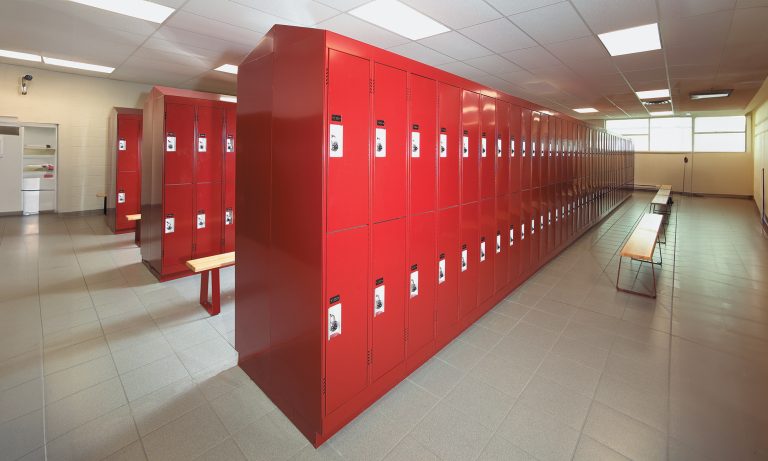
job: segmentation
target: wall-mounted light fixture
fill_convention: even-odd
[[[28,82],[30,82],[33,80],[33,76],[29,74],[25,74],[25,75],[21,77],[21,87],[20,89],[21,95],[27,95],[28,91]]]

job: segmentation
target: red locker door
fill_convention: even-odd
[[[409,256],[407,261],[409,278],[407,285],[409,290],[408,299],[408,318],[407,351],[409,357],[434,340],[435,330],[435,293],[437,282],[436,250],[435,245],[436,230],[435,213],[430,212],[410,217],[409,235]]]
[[[236,108],[229,108],[227,112],[225,149],[224,159],[225,163],[223,214],[224,224],[224,252],[228,252],[235,251],[235,192],[236,170]]]
[[[480,100],[478,94],[465,90],[463,93],[462,140],[461,183],[461,203],[464,204],[474,202],[478,200],[479,176],[479,149],[480,145],[479,134],[479,118]]]
[[[326,201],[327,213],[327,230],[332,231],[361,225],[368,222],[369,184],[369,90],[369,61],[365,59],[334,50],[329,50],[328,102],[328,128]]]
[[[438,207],[442,209],[459,204],[459,166],[461,142],[460,122],[461,112],[461,94],[459,88],[445,84],[438,83],[438,99],[439,148],[438,165],[439,170],[438,199]]]
[[[459,296],[459,319],[463,318],[477,307],[479,250],[479,207],[477,203],[462,205],[460,211],[461,229],[460,240],[461,244],[460,253]]]
[[[219,181],[214,183],[201,183],[195,184],[194,225],[194,257],[199,258],[221,253],[222,246],[223,214],[221,209],[222,205],[222,185]]]
[[[559,215],[556,211],[556,204],[555,185],[551,185],[547,187],[547,212],[545,217],[547,229],[547,241],[546,252],[548,255],[552,253],[556,246],[557,218]]]
[[[118,148],[117,153],[117,172],[132,171],[139,171],[139,155],[141,138],[142,120],[140,116],[132,115],[117,115],[117,135],[120,147],[124,147],[124,149]]]
[[[375,88],[373,108],[375,124],[372,138],[374,143],[373,150],[373,223],[404,216],[406,208],[406,122],[406,72],[376,62],[374,68]]]
[[[162,263],[162,271],[165,275],[187,270],[186,261],[192,259],[194,218],[193,213],[193,204],[194,192],[192,184],[184,184],[180,185],[166,185],[164,189],[163,206],[163,214]]]
[[[495,254],[497,231],[495,216],[496,207],[494,198],[482,200],[480,206],[480,246],[479,250],[480,258],[478,278],[478,305],[488,300],[494,294],[494,274]]]
[[[481,105],[482,109],[481,118],[480,174],[481,180],[481,199],[494,197],[496,192],[495,179],[496,172],[495,172],[497,136],[496,131],[496,103],[495,99],[487,96],[481,96]]]
[[[367,306],[367,283],[368,227],[361,227],[351,230],[327,234],[326,248],[327,252],[326,273],[326,329],[325,368],[326,390],[326,414],[330,414],[365,388],[367,383]]]
[[[191,183],[193,179],[195,136],[195,106],[188,104],[167,103],[166,107],[165,124],[165,148],[163,169],[164,173],[164,184],[168,185],[175,184],[184,184]]]
[[[509,220],[508,247],[508,282],[512,282],[517,279],[520,274],[521,268],[521,245],[523,236],[522,227],[523,219],[521,213],[521,192],[516,192],[510,195],[509,208]]]
[[[136,221],[127,221],[126,215],[140,213],[140,180],[138,171],[126,171],[122,172],[118,172],[116,176],[116,211],[115,209],[116,229],[134,229]]]
[[[543,151],[541,143],[541,114],[533,111],[531,119],[531,146],[530,150],[531,154],[531,188],[534,189],[541,186],[541,169],[540,165],[541,161],[541,155]]]
[[[406,294],[405,257],[405,218],[373,224],[372,241],[372,306],[369,311],[372,318],[372,381],[376,380],[402,362],[405,357],[405,299]]]
[[[512,104],[510,108],[509,124],[510,122],[509,146],[510,168],[510,175],[509,186],[510,192],[519,192],[521,189],[522,153],[521,123],[521,108]]]
[[[222,182],[222,169],[224,142],[225,111],[221,108],[205,106],[198,106],[198,111],[196,151],[196,157],[195,176],[196,182]]]
[[[496,217],[495,221],[496,227],[495,239],[493,244],[494,252],[494,280],[495,278],[494,291],[497,293],[501,291],[507,286],[509,279],[508,269],[510,248],[509,241],[510,216],[509,218],[510,198],[507,196],[496,198]]]
[[[540,156],[539,160],[540,164],[540,186],[542,187],[549,184],[548,170],[549,164],[550,145],[549,144],[550,140],[549,129],[549,117],[545,114],[540,114],[541,119],[539,124],[540,136]]]
[[[521,161],[521,189],[528,190],[531,188],[532,160],[532,147],[533,141],[531,135],[531,127],[532,115],[530,109],[521,109],[521,141],[520,145]]]
[[[437,123],[436,119],[437,107],[437,92],[435,80],[413,75],[411,81],[410,115],[410,178],[409,184],[410,198],[410,214],[416,214],[436,209],[437,148]]]
[[[437,301],[437,336],[439,344],[445,344],[451,340],[458,320],[459,299],[459,279],[461,246],[460,241],[460,220],[459,207],[452,207],[438,211],[437,240],[438,268]]]
[[[510,142],[511,138],[510,123],[510,104],[502,101],[496,101],[497,132],[498,132],[496,144],[496,192],[498,197],[505,196],[509,193],[510,169],[509,167],[511,159]]]
[[[530,251],[531,255],[530,260],[530,264],[532,269],[538,268],[539,256],[539,244],[541,232],[540,227],[539,207],[540,193],[540,189],[535,188],[531,190],[530,213]]]
[[[520,212],[521,222],[519,235],[520,247],[518,250],[520,255],[520,266],[521,274],[526,275],[529,273],[531,266],[531,253],[532,229],[531,224],[532,220],[531,216],[532,206],[531,201],[532,199],[531,190],[524,190],[521,194]]]

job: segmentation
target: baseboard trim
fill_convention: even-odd
[[[753,195],[725,194],[719,194],[695,192],[684,192],[673,190],[672,189],[672,193],[684,196],[696,197],[713,198],[725,198],[740,199],[753,200]],[[650,185],[634,184],[634,190],[639,191],[655,192],[659,189],[657,187]]]

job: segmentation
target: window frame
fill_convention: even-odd
[[[647,141],[648,150],[641,150],[635,149],[636,152],[655,154],[676,153],[721,153],[736,154],[749,152],[749,124],[750,120],[748,115],[738,117],[744,117],[744,127],[743,131],[726,130],[720,131],[710,131],[696,132],[697,119],[724,117],[725,116],[704,116],[662,117],[656,118],[644,117],[625,119],[605,120],[604,127],[606,130],[614,134],[625,137],[645,137]],[[691,118],[690,139],[690,150],[675,151],[665,150],[654,150],[651,148],[652,144],[653,131],[651,125],[651,120],[661,120],[667,118]],[[696,150],[696,134],[712,135],[710,134],[742,134],[744,138],[744,150],[719,151]],[[644,120],[647,129],[645,134],[625,134],[621,131],[617,130],[610,130],[608,127],[610,121],[622,121],[625,120],[631,120],[635,121]]]

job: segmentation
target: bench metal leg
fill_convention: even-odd
[[[220,277],[219,268],[201,272],[200,304],[208,311],[211,316],[216,315],[220,313]],[[208,287],[209,271],[211,274],[212,283],[211,292],[211,300],[208,299]]]
[[[140,222],[136,221],[135,229],[134,234],[135,232],[134,241],[136,246],[139,247],[141,243],[140,230],[141,229]]]
[[[654,299],[657,297],[657,291],[655,273],[654,267],[655,263],[651,262],[652,275],[653,281],[653,293],[651,294],[645,293],[624,288],[620,287],[619,284],[621,268],[622,256],[620,256],[619,261],[619,265],[617,275],[616,286],[617,290],[628,293],[642,296],[647,297]],[[639,260],[641,263],[645,261]]]

